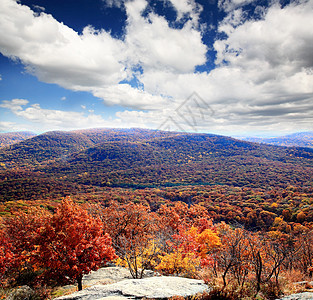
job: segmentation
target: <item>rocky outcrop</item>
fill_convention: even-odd
[[[35,299],[36,294],[35,293],[29,286],[22,286],[17,288],[10,293],[6,299],[9,300],[28,300]]]
[[[185,297],[197,294],[208,290],[208,288],[203,281],[199,280],[185,278],[160,276],[161,277],[153,277],[141,279],[130,279],[121,281],[113,284],[92,286],[81,291],[73,293],[73,294],[57,298],[56,299],[78,300],[80,299],[85,300],[104,299],[108,300],[131,299],[149,298],[158,299],[162,299],[169,298],[173,296],[181,296]]]
[[[109,284],[118,282],[127,279],[131,279],[132,277],[130,271],[126,268],[115,266],[113,267],[107,267],[101,268],[96,271],[91,271],[88,275],[84,275],[83,278],[83,285],[84,287],[88,287],[93,285],[104,284]],[[156,275],[156,273],[150,270],[145,270],[143,274],[143,278],[150,277],[152,277]]]
[[[302,293],[294,294],[287,296],[284,297],[279,300],[312,300],[313,298],[313,293],[311,292],[304,292]]]
[[[132,277],[128,269],[127,268],[119,267],[104,267],[106,268],[101,268],[96,271],[91,271],[87,276],[86,274],[83,278],[83,286],[89,286],[101,284],[110,284],[118,282],[127,279],[131,279]]]

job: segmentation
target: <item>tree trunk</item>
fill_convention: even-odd
[[[259,250],[257,253],[257,273],[256,271],[257,282],[256,295],[257,295],[261,288],[261,278],[263,266],[262,264],[262,260]]]
[[[81,291],[82,289],[82,275],[79,275],[77,278],[78,287],[78,291]]]

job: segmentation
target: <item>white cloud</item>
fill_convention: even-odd
[[[189,16],[187,17],[192,18],[196,25],[199,15],[199,13],[202,9],[201,5],[200,5],[193,0],[158,0],[161,1],[166,5],[170,2],[177,14],[177,21],[179,21],[183,18]],[[104,6],[113,7],[124,8],[125,4],[132,2],[129,0],[102,0],[102,2],[106,5]]]
[[[157,95],[153,95],[145,91],[140,90],[133,88],[127,84],[119,84],[119,85],[96,89],[93,94],[98,97],[103,99],[104,102],[108,105],[118,105],[127,107],[131,107],[141,109],[154,109],[159,108],[166,105],[166,99],[161,96]]]
[[[29,130],[37,131],[50,130],[63,130],[84,128],[105,127],[121,127],[121,123],[119,119],[113,120],[105,120],[101,115],[97,115],[92,112],[88,114],[79,112],[47,109],[41,108],[40,104],[36,104],[28,105],[30,101],[23,99],[14,99],[12,100],[3,100],[0,105],[0,107],[10,109],[21,120],[28,123],[25,127]],[[7,131],[12,131],[20,126],[13,122],[1,122],[0,126],[0,130]]]
[[[223,10],[226,12],[230,12],[236,9],[244,6],[254,2],[258,2],[255,0],[218,0],[218,5],[219,9]]]
[[[182,29],[171,28],[165,18],[158,16],[151,12],[147,18],[142,18],[141,13],[147,5],[146,0],[138,0],[126,3],[126,8],[128,15],[128,22],[127,31],[125,39],[130,59],[134,65],[140,64],[144,70],[154,69],[155,70],[162,69],[180,73],[193,72],[196,66],[205,63],[207,47],[202,43],[201,34],[198,30],[194,29],[192,21],[187,22]]]
[[[171,2],[177,13],[177,20],[179,20],[185,16],[187,16],[191,18],[196,26],[199,20],[199,14],[202,10],[202,6],[197,3],[193,0],[168,0]]]
[[[313,56],[313,34],[311,30],[313,26],[313,11],[312,6],[313,0],[299,5],[294,4],[283,8],[276,5],[270,7],[263,20],[244,20],[244,13],[240,10],[230,13],[220,25],[219,30],[227,33],[228,37],[224,40],[217,40],[214,45],[217,55],[216,63],[221,65],[209,73],[192,73],[174,72],[170,70],[161,70],[154,68],[146,70],[140,77],[146,91],[153,94],[169,95],[177,101],[182,101],[195,90],[210,103],[223,103],[227,105],[238,102],[261,103],[265,101],[275,104],[277,98],[289,99],[303,93],[313,93],[313,74],[312,70]]]
[[[168,108],[162,111],[151,111],[147,112],[126,110],[117,112],[114,118],[110,117],[106,119],[103,116],[95,114],[93,110],[88,110],[88,112],[82,112],[55,110],[42,108],[39,103],[35,104],[29,105],[29,101],[25,99],[14,99],[10,100],[4,100],[0,102],[0,107],[8,109],[15,114],[18,118],[19,123],[13,122],[0,122],[0,132],[3,131],[30,130],[30,131],[39,132],[51,130],[70,130],[84,128],[88,128],[105,127],[109,128],[132,127],[138,127],[145,128],[149,127],[148,124],[153,127],[158,126],[160,120],[164,120],[164,115],[169,112]]]
[[[1,104],[0,103],[0,107],[9,109],[13,111],[13,112],[17,112],[22,110],[23,108],[21,107],[29,103],[29,101],[25,99],[14,99],[12,100],[3,100]]]
[[[257,94],[250,100],[256,103],[262,103],[262,101],[271,102],[274,106],[278,101],[278,99],[286,99],[286,104],[292,98],[297,99],[299,94],[307,95],[313,93],[313,33],[310,28],[313,26],[313,1],[308,1],[301,4],[292,4],[282,9],[279,5],[275,5],[268,9],[264,19],[255,21],[251,20],[246,21],[237,27],[233,26],[231,30],[226,26],[227,39],[214,42],[214,46],[217,52],[217,58],[216,63],[221,64],[221,68],[215,69],[217,73],[225,70],[228,75],[232,77],[235,84],[242,83],[247,87],[242,90],[245,95],[250,86]],[[225,31],[225,23],[222,23],[220,30]],[[243,101],[243,97],[239,97],[237,101]],[[233,25],[228,24],[230,28]]]
[[[226,16],[222,22],[220,22],[218,30],[220,31],[218,32],[223,32],[228,35],[228,36],[234,32],[235,28],[244,23],[245,19],[245,15],[242,9],[238,9],[233,11],[232,11]]]
[[[155,128],[158,123],[160,119],[157,118],[157,116],[160,116],[160,112],[151,111],[147,112],[141,111],[126,111],[128,110],[121,112],[117,112],[116,115],[122,122],[124,124],[128,124],[128,127],[145,128]]]
[[[55,83],[63,87],[75,90],[84,90],[89,91],[95,86],[115,83],[124,78],[123,66],[120,61],[123,59],[122,54],[124,49],[122,42],[111,37],[109,33],[104,31],[96,32],[91,27],[86,27],[81,35],[63,24],[58,22],[50,15],[43,13],[36,15],[26,6],[19,4],[12,0],[0,0],[0,51],[6,56],[19,58],[40,80],[51,83]]]
[[[0,121],[0,132],[7,132],[18,131],[25,130],[25,127],[24,124],[22,128],[18,126],[15,122],[4,121]]]
[[[261,61],[266,64],[261,66],[263,69],[268,66],[271,68],[281,69],[289,75],[299,71],[303,68],[313,68],[313,31],[310,29],[313,25],[313,1],[309,1],[301,5],[292,4],[282,9],[279,5],[275,5],[270,8],[263,20],[256,21],[252,20],[246,22],[240,26],[236,27],[231,31],[229,29],[225,30],[226,23],[223,23],[219,30],[227,33],[228,37],[226,40],[218,41],[215,45],[218,52],[217,59],[217,63],[224,61],[231,63],[231,65],[247,69],[256,68]]]
[[[61,99],[63,101],[65,101],[67,99],[64,95]]]

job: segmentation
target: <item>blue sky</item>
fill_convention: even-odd
[[[313,130],[313,0],[281,1],[227,0],[130,0],[65,0],[0,0],[0,132],[27,130],[36,132],[101,127],[135,127],[203,132],[231,135],[263,135],[267,136]]]

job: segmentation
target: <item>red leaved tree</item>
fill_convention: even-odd
[[[0,283],[4,281],[3,280],[10,269],[10,268],[13,263],[14,259],[14,255],[12,251],[12,246],[7,237],[4,231],[0,229]]]
[[[111,239],[109,235],[103,233],[103,224],[99,218],[94,218],[85,210],[68,198],[66,198],[61,203],[52,217],[50,222],[40,229],[40,236],[36,250],[39,264],[46,268],[46,277],[57,279],[59,283],[63,282],[76,281],[78,284],[78,290],[82,290],[82,279],[83,275],[97,269],[106,262],[116,258],[114,249],[111,245]]]
[[[52,215],[46,210],[39,208],[30,207],[26,212],[22,211],[15,212],[14,215],[4,220],[4,230],[9,240],[11,246],[11,250],[14,254],[14,268],[11,269],[10,273],[11,277],[15,277],[16,283],[22,285],[24,284],[31,285],[35,283],[37,275],[42,272],[37,268],[36,251],[36,246],[38,243],[39,235],[38,233],[40,229],[45,226],[45,223],[48,223]]]

